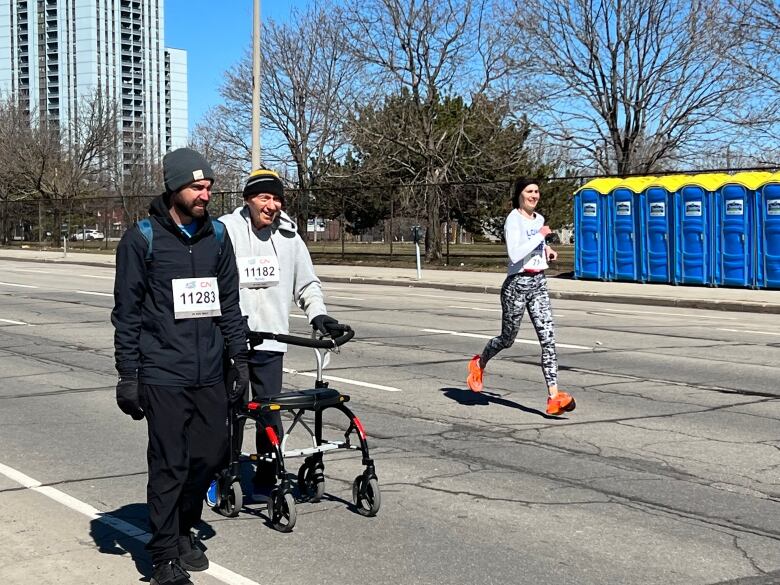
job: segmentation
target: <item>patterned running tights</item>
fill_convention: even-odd
[[[514,274],[507,277],[501,289],[502,319],[501,334],[488,341],[481,355],[480,363],[482,367],[499,352],[512,346],[518,333],[526,307],[532,323],[536,331],[542,350],[541,366],[547,387],[557,386],[557,376],[558,368],[554,334],[554,325],[546,280],[543,272],[533,275]]]

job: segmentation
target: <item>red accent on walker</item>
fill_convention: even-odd
[[[354,421],[355,425],[358,431],[361,438],[361,439],[365,440],[366,438],[366,434],[363,426],[360,420],[356,417],[355,416]]]

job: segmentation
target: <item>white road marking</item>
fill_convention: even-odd
[[[487,302],[494,303],[495,301],[491,299],[486,299],[483,301],[474,298],[460,297],[446,296],[426,294],[406,292],[404,291],[398,296],[409,297],[429,298],[439,300],[461,301],[470,302]],[[331,290],[348,291],[353,289],[349,287],[340,287],[326,286],[327,290]],[[378,294],[382,296],[386,296],[385,291],[360,291],[372,294]],[[475,295],[484,294],[482,293],[472,293]],[[371,285],[374,286],[382,286],[380,285]]]
[[[40,274],[56,274],[50,271],[37,269],[27,268],[9,268],[8,270],[15,272],[26,272]]]
[[[446,334],[457,336],[482,339],[491,339],[495,336],[480,334],[459,332],[447,330],[429,329],[422,329],[423,332]],[[585,350],[589,350],[593,349],[590,347],[570,344],[556,343],[556,348],[563,348]],[[539,345],[538,341],[516,339],[515,343],[534,345]]]
[[[434,295],[415,293],[409,293],[407,292],[403,294],[404,297],[409,296],[425,298],[430,298],[440,300],[464,301],[473,302],[481,302],[473,298],[459,297],[444,296],[438,295]],[[496,302],[493,300],[486,300],[482,302]],[[481,293],[473,293],[476,294],[483,294]]]
[[[90,295],[101,296],[113,297],[113,293],[106,293],[90,291],[77,290],[73,292]]]
[[[354,380],[331,376],[323,376],[323,380],[338,382],[356,386],[393,392],[401,392],[402,390],[398,388],[386,386],[365,382]],[[298,375],[307,377],[316,378],[316,373],[299,371],[293,369],[283,368],[284,372],[294,375]]]
[[[780,332],[769,332],[753,330],[731,329],[719,328],[716,330],[730,332],[744,333],[748,333],[764,335],[780,336]]]
[[[27,288],[37,289],[39,287],[32,285],[28,285],[13,283],[0,282],[0,285],[16,287]]]
[[[103,279],[110,280],[114,280],[114,276],[104,276],[85,274],[79,274],[79,276],[88,278]]]
[[[452,305],[447,307],[448,308],[462,309],[467,310],[489,312],[496,312],[500,313],[503,309],[489,308],[484,308],[469,306],[456,306]],[[563,317],[566,315],[555,313],[552,315],[557,318],[558,317]]]
[[[714,316],[685,314],[683,313],[677,313],[653,311],[628,310],[620,309],[611,309],[606,308],[602,309],[598,309],[592,312],[611,312],[629,314],[638,314],[659,315],[680,317],[693,318],[713,319],[736,320],[736,317]]]
[[[125,521],[100,511],[92,506],[50,486],[45,486],[40,482],[12,468],[0,463],[0,472],[9,479],[35,492],[39,493],[64,506],[87,517],[91,520],[96,520],[109,526],[120,532],[145,544],[152,538],[150,534],[135,526]],[[260,584],[215,563],[211,559],[209,568],[204,572],[212,576],[226,585],[258,585]]]
[[[295,314],[290,314],[290,317],[296,318],[307,319],[309,318],[305,315]]]
[[[17,321],[6,319],[0,319],[0,322],[9,323],[9,324],[18,325],[29,325],[31,324],[25,322]]]
[[[328,295],[328,298],[333,299],[355,300],[359,301],[363,301],[366,299],[356,297],[348,296],[342,296]]]

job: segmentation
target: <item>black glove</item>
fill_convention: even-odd
[[[316,315],[311,322],[312,327],[324,335],[329,335],[334,338],[344,331],[349,329],[348,326],[340,324],[336,319],[326,315]]]
[[[234,405],[242,401],[246,395],[249,387],[250,381],[249,370],[246,353],[242,352],[232,358],[232,366],[228,384],[226,388],[230,404]]]
[[[120,376],[116,389],[116,398],[117,404],[122,412],[130,416],[135,420],[140,420],[144,418],[144,412],[140,404],[139,387],[139,383],[136,376]]]

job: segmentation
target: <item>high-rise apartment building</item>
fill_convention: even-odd
[[[64,128],[78,110],[79,102],[91,98],[97,93],[118,105],[123,157],[126,163],[137,157],[159,156],[168,150],[183,146],[187,139],[187,96],[186,51],[164,48],[163,0],[0,0],[0,93],[13,95],[28,109]]]

